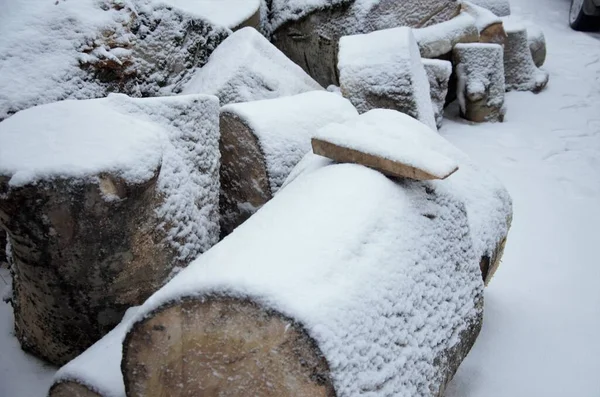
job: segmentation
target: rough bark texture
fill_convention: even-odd
[[[423,59],[423,64],[429,80],[431,100],[438,129],[442,127],[444,112],[444,107],[448,91],[450,78],[452,74],[452,63],[448,61],[440,60]]]
[[[257,138],[253,133],[252,128],[234,114],[222,112],[220,118],[220,124],[221,136],[220,140],[221,162],[220,176],[221,180],[220,208],[221,218],[221,234],[226,235],[230,233],[238,226],[251,216],[254,212],[272,198],[272,194],[265,159]]]
[[[504,103],[505,89],[504,85],[503,50],[500,45],[481,44],[481,45],[456,46],[453,53],[458,79],[458,94],[460,105],[461,116],[468,120],[477,122],[494,121],[503,121],[505,112]]]
[[[509,0],[469,0],[473,3],[480,6],[485,8],[491,11],[496,15],[501,17],[511,15],[511,9]]]
[[[163,243],[165,236],[157,231],[158,220],[154,213],[160,199],[155,192],[158,168],[155,177],[144,184],[132,185],[110,175],[103,175],[87,180],[57,179],[17,188],[9,188],[9,177],[0,177],[0,222],[9,232],[13,256],[13,302],[16,335],[24,350],[31,352],[55,364],[63,364],[79,354],[116,325],[128,307],[141,303],[162,284],[170,272],[175,252]],[[119,196],[120,200],[105,200],[106,194]]]
[[[326,360],[317,347],[300,325],[278,313],[265,309],[250,301],[223,297],[209,297],[204,299],[190,300],[160,308],[144,321],[136,324],[129,333],[124,343],[122,367],[127,395],[131,397],[186,396],[239,396],[241,390],[247,396],[331,397],[335,395]]]
[[[546,42],[545,37],[543,32],[540,28],[534,27],[528,27],[527,31],[528,35],[528,40],[529,46],[532,56],[534,63],[538,68],[542,66],[545,62],[547,53],[546,46]]]
[[[4,264],[8,261],[6,249],[7,241],[7,236],[5,230],[0,227],[0,266]]]
[[[356,5],[346,3],[312,11],[309,15],[295,21],[289,21],[278,27],[273,33],[272,40],[275,45],[292,60],[301,67],[318,82],[325,87],[333,84],[339,86],[339,78],[337,70],[337,59],[339,39],[344,36],[370,32],[400,26],[407,26],[417,28],[428,26],[448,20],[457,15],[460,8],[460,4],[453,0],[427,0],[419,2],[419,7],[407,7],[406,2],[400,2],[393,0],[382,0],[370,10],[367,16],[356,18]]]
[[[508,236],[505,236],[497,245],[493,251],[490,256],[485,256],[481,259],[480,266],[482,273],[483,280],[486,286],[490,283],[495,273],[498,269],[500,265],[504,252]],[[508,226],[509,230],[512,223],[512,216],[507,219]]]
[[[448,174],[442,175],[434,175],[424,170],[405,164],[367,153],[345,147],[313,137],[312,144],[314,153],[334,160],[340,163],[351,163],[360,164],[377,170],[389,176],[417,180],[424,180],[445,179],[459,169],[457,168]]]
[[[105,397],[91,390],[86,386],[76,382],[72,381],[70,382],[65,382],[56,384],[51,387],[48,397]]]
[[[529,44],[527,31],[525,27],[518,27],[507,30],[508,37],[504,49],[504,63],[506,86],[506,90],[530,91],[537,93],[545,88],[549,80],[549,75],[546,71],[538,69],[534,62]]]

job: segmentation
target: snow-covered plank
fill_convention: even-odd
[[[442,153],[438,148],[449,144],[444,138],[422,123],[402,113],[392,110],[376,109],[363,114],[357,118],[341,123],[332,123],[318,130],[312,140],[313,153],[341,162],[356,163],[376,169],[387,175],[418,180],[445,179],[459,169],[456,162]]]
[[[12,298],[17,336],[25,349],[54,363],[61,364],[74,357],[118,323],[127,305],[139,304],[162,284],[174,269],[183,266],[217,242],[219,236],[218,213],[219,178],[218,121],[218,98],[203,95],[160,98],[134,99],[121,95],[112,95],[103,99],[58,102],[25,110],[0,123],[0,211],[5,215],[0,220],[9,237],[14,274],[14,294]]]
[[[433,129],[436,129],[428,79],[422,63],[417,43],[410,28],[402,27],[362,35],[346,36],[341,39],[338,66],[342,94],[350,100],[360,113],[379,108],[387,108],[397,110],[418,119]]]
[[[273,99],[226,105],[221,110],[221,196],[220,201],[222,233],[229,233],[272,198],[293,168],[310,149],[310,138],[315,131],[331,122],[343,122],[359,115],[350,102],[339,95],[323,91],[313,91],[297,95]]]
[[[324,89],[297,65],[290,60],[255,29],[247,27],[235,32],[229,37],[213,52],[205,66],[197,70],[192,78],[183,88],[183,94],[201,93],[215,95],[220,99],[222,105],[232,103],[269,99]]]
[[[145,302],[138,313],[124,342],[122,366],[126,388],[130,396],[152,396],[178,389],[193,395],[210,386],[211,392],[228,394],[243,389],[249,394],[320,396],[349,396],[382,393],[397,396],[439,396],[476,337],[481,323],[483,285],[463,202],[440,184],[410,181],[396,182],[366,167],[342,164],[328,166],[297,178],[237,230],[187,268]],[[177,369],[168,363],[187,363]],[[296,365],[305,357],[303,369]],[[269,346],[263,350],[252,346]]]

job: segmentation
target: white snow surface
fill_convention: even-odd
[[[173,6],[193,15],[207,20],[216,25],[223,26],[227,28],[232,29],[240,25],[252,16],[259,10],[260,4],[260,0],[160,0],[162,3]]]
[[[201,93],[215,95],[220,99],[222,105],[230,103],[244,102],[293,95],[309,91],[324,89],[308,75],[302,68],[291,61],[278,49],[256,30],[250,27],[246,27],[235,32],[220,44],[209,58],[208,63],[203,67],[197,70],[192,78],[183,88],[183,94]]]
[[[496,15],[500,17],[507,16],[511,14],[511,8],[509,0],[470,0],[470,2],[477,5],[485,8],[491,11]],[[520,0],[525,1],[527,0]]]
[[[22,111],[0,123],[0,175],[10,176],[10,186],[21,186],[43,180],[49,180],[57,178],[71,178],[78,179],[93,178],[102,173],[108,173],[121,177],[130,183],[142,183],[150,179],[158,172],[162,157],[162,145],[161,136],[165,131],[160,126],[120,111],[105,100],[68,100],[35,107]]]
[[[293,96],[227,105],[222,108],[220,112],[227,112],[235,115],[244,121],[252,130],[257,138],[265,157],[271,192],[275,194],[294,167],[311,148],[310,143],[311,136],[320,128],[332,122],[342,122],[357,117],[358,113],[352,104],[346,99],[337,94],[324,91],[314,91]]]
[[[338,68],[340,75],[340,84],[344,95],[350,99],[360,113],[371,110],[366,97],[372,94],[376,96],[391,94],[395,96],[399,93],[411,108],[414,116],[431,128],[436,129],[428,79],[421,61],[419,49],[411,29],[406,27],[401,27],[364,34],[341,37],[339,45]]]
[[[85,386],[103,397],[122,397],[126,396],[120,365],[122,354],[122,343],[130,322],[136,314],[138,307],[133,307],[127,310],[121,322],[111,331],[77,357],[59,369],[53,377],[53,384],[70,381],[76,382]]]
[[[434,361],[447,348],[458,342],[458,334],[480,315],[478,303],[483,289],[479,264],[473,250],[463,203],[450,192],[430,184],[411,182],[399,184],[370,169],[357,165],[341,164],[326,167],[296,179],[230,235],[185,269],[144,303],[136,316],[139,321],[162,304],[190,296],[201,298],[215,294],[244,298],[249,297],[260,304],[299,321],[318,345],[328,361],[337,394],[341,397],[361,395],[370,396],[388,395],[413,397],[429,394],[429,385],[437,379]]]
[[[332,123],[320,129],[314,134],[315,138],[346,148],[384,158],[420,169],[432,175],[442,178],[454,172],[459,166],[456,162],[442,153],[443,147],[450,145],[447,141],[429,127],[407,115],[393,110],[383,109],[375,109],[347,121]]]
[[[476,23],[476,19],[468,13],[462,12],[457,16],[445,22],[418,29],[412,29],[418,44],[422,58],[434,58],[449,53],[456,44],[465,41],[465,35],[477,38],[479,31]]]
[[[502,22],[501,18],[488,9],[468,1],[461,1],[461,11],[470,15],[475,19],[477,27],[480,32],[491,25]]]

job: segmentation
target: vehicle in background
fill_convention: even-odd
[[[575,30],[581,31],[600,30],[600,0],[571,0],[571,4],[569,16],[569,25]]]

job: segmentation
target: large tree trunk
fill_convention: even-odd
[[[240,395],[285,396],[348,396],[384,390],[391,395],[442,396],[446,385],[469,350],[480,330],[482,317],[482,284],[477,255],[473,248],[465,208],[446,181],[430,182],[393,181],[366,167],[345,164],[328,166],[294,180],[247,222],[158,291],[140,308],[123,344],[122,369],[127,396]]]

